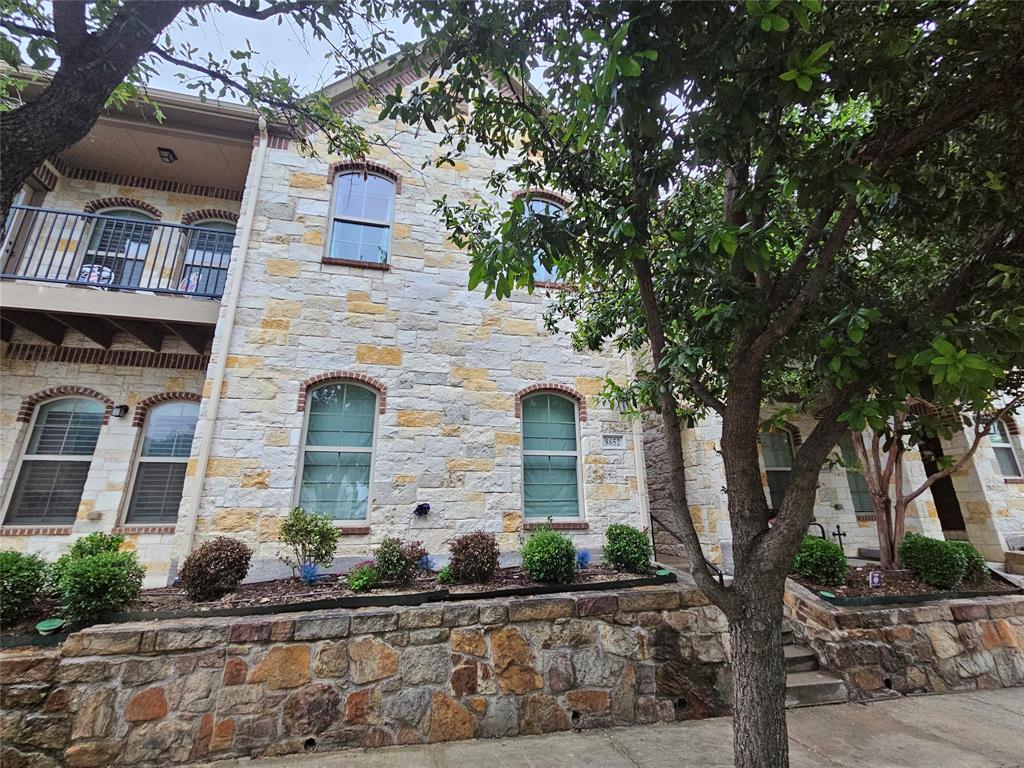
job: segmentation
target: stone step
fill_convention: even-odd
[[[844,702],[848,701],[848,693],[844,681],[831,675],[818,671],[803,671],[787,673],[786,700],[786,707],[797,707]]]
[[[785,662],[787,672],[796,672],[811,671],[819,669],[816,654],[805,646],[794,644],[788,644],[784,646]]]
[[[878,548],[866,547],[858,548],[858,558],[865,560],[880,561],[880,551]]]
[[[782,640],[785,646],[786,645],[793,643],[795,639],[794,631],[790,628],[788,626],[784,626],[782,633]]]

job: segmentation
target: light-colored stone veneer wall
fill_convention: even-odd
[[[941,601],[915,606],[880,608],[835,608],[801,586],[790,582],[785,598],[786,610],[799,639],[814,650],[822,666],[846,679],[852,698],[860,700],[891,697],[903,694],[932,693],[1018,686],[1024,684],[1024,595]]]
[[[696,590],[660,587],[515,600],[480,600],[406,608],[341,610],[263,617],[194,619],[98,626],[70,636],[60,651],[31,649],[0,651],[0,688],[4,703],[4,743],[0,750],[4,765],[135,766],[300,753],[310,748],[370,747],[517,735],[705,717],[725,713],[730,698],[725,617]]]
[[[403,179],[396,199],[389,271],[322,264],[329,212],[328,157],[306,159],[293,150],[270,149],[259,197],[217,422],[197,520],[197,542],[223,532],[255,545],[258,558],[276,555],[279,525],[295,503],[304,414],[297,410],[300,382],[326,371],[347,371],[373,377],[387,386],[386,410],[377,417],[368,535],[345,536],[339,556],[367,554],[385,535],[422,539],[430,552],[442,552],[453,535],[481,529],[498,533],[502,550],[517,549],[521,517],[521,423],[514,413],[514,394],[538,382],[566,385],[586,396],[588,419],[579,424],[583,474],[583,517],[590,529],[570,532],[581,546],[600,547],[606,525],[618,522],[645,526],[639,490],[638,455],[631,424],[600,404],[596,396],[608,374],[622,379],[628,374],[626,361],[612,355],[574,353],[567,335],[547,335],[543,322],[544,292],[518,291],[504,302],[486,298],[482,289],[468,291],[469,258],[448,241],[433,201],[445,193],[452,202],[474,198],[495,162],[473,148],[452,167],[419,169],[436,151],[436,135],[376,121],[366,109],[358,114],[375,131],[394,134],[390,151],[375,151],[374,159],[394,169]],[[602,433],[623,434],[626,449],[612,452],[602,448]],[[431,505],[430,515],[416,519],[412,510],[423,501]],[[199,431],[210,429],[205,405]]]

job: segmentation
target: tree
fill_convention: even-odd
[[[535,258],[573,287],[556,293],[549,324],[569,319],[577,346],[619,348],[649,361],[626,387],[606,386],[608,398],[659,412],[671,467],[675,522],[693,564],[693,578],[730,621],[736,766],[747,768],[788,764],[781,627],[786,573],[811,518],[819,472],[841,435],[865,429],[872,408],[898,397],[899,363],[946,337],[960,350],[986,358],[987,349],[974,349],[971,329],[995,320],[1011,359],[1021,360],[1024,311],[1010,286],[991,282],[1001,268],[1015,285],[1023,265],[1019,212],[1024,187],[1021,35],[1024,7],[1014,3],[822,3],[818,0],[693,3],[514,4],[478,0],[456,4],[402,4],[432,44],[433,78],[385,100],[384,116],[442,126],[449,149],[437,162],[450,162],[474,140],[499,160],[481,200],[438,203],[453,240],[471,255],[470,282],[500,297],[532,287]],[[709,575],[687,504],[681,426],[712,412],[719,415],[736,579],[724,588]],[[794,455],[788,488],[772,527],[758,468],[758,432],[763,404],[793,399],[818,422]],[[573,200],[560,217],[530,210],[530,189],[554,189]],[[542,70],[538,91],[521,85]]]
[[[165,32],[175,20],[194,26],[205,23],[216,10],[238,17],[280,24],[287,18],[315,39],[331,42],[338,61],[338,76],[354,72],[381,55],[391,36],[377,24],[382,6],[373,0],[223,0],[192,2],[169,0],[102,0],[95,2],[68,0],[44,4],[31,0],[0,0],[0,60],[18,69],[28,62],[37,70],[48,70],[57,62],[57,70],[43,75],[47,85],[37,97],[0,113],[0,145],[4,172],[0,181],[0,228],[5,223],[11,203],[27,178],[41,163],[84,138],[106,106],[121,107],[132,101],[148,101],[144,86],[160,64],[171,64],[187,86],[203,96],[231,94],[251,102],[273,123],[286,123],[298,139],[319,130],[335,153],[358,157],[366,150],[364,133],[337,113],[323,94],[303,95],[289,78],[275,70],[261,75],[251,67],[255,53],[247,45],[231,51],[224,60],[174,40],[173,32]],[[0,89],[17,94],[31,73],[0,72]]]

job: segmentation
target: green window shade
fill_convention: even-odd
[[[580,513],[578,478],[578,459],[576,432],[576,411],[574,403],[565,397],[548,394],[539,394],[524,399],[522,404],[523,436],[524,514],[528,518],[567,517],[578,517]]]
[[[172,524],[176,522],[184,485],[186,470],[199,413],[199,404],[181,401],[160,405],[150,410],[147,416],[142,446],[134,479],[131,498],[125,521],[130,524]]]
[[[370,469],[377,396],[370,390],[350,383],[336,383],[319,387],[311,392],[308,407],[308,421],[298,504],[308,511],[341,520],[366,520],[370,486]]]
[[[840,440],[839,444],[844,461],[849,467],[846,472],[854,509],[856,513],[873,515],[874,511],[869,490],[853,446],[850,436],[846,435]]]

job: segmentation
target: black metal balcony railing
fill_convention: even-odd
[[[111,216],[13,205],[0,252],[0,278],[86,286],[106,290],[125,290],[206,298],[220,298],[223,293],[235,232],[194,226],[160,223],[145,217]]]

